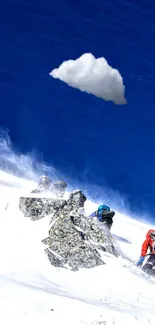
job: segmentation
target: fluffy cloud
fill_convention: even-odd
[[[86,53],[82,55],[82,56],[75,60],[64,61],[58,68],[51,71],[50,74],[53,78],[58,79],[65,82],[70,86],[86,92],[90,94],[94,95],[107,101],[113,101],[115,104],[122,105],[127,103],[124,93],[125,93],[125,88],[123,84],[123,79],[118,70],[111,67],[108,63],[104,57],[99,58],[95,58],[91,53]]]

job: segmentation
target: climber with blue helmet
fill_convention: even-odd
[[[113,223],[113,218],[115,214],[115,212],[111,210],[110,211],[110,207],[106,205],[99,205],[98,209],[94,212],[89,215],[89,217],[93,218],[96,217],[99,222],[101,222],[110,230]]]

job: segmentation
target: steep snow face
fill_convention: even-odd
[[[18,203],[20,195],[27,195],[35,184],[25,180],[0,172],[0,261],[0,322],[3,324],[14,324],[19,322],[23,324],[30,324],[34,322],[50,324],[99,324],[110,325],[139,324],[143,325],[148,324],[154,324],[155,320],[155,281],[146,275],[134,265],[134,261],[139,257],[140,253],[141,243],[144,238],[147,231],[152,226],[143,224],[126,216],[117,213],[112,230],[116,242],[122,254],[122,258],[115,258],[107,254],[105,256],[106,265],[92,269],[73,272],[67,270],[57,269],[51,266],[44,252],[44,246],[40,242],[47,234],[50,216],[46,218],[33,222],[23,217],[22,213],[18,210]],[[86,205],[86,212],[92,211],[96,206],[94,203],[89,201]]]

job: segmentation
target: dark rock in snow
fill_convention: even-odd
[[[37,220],[51,214],[51,218],[48,237],[42,240],[42,242],[45,246],[45,252],[47,255],[51,264],[56,267],[65,267],[75,271],[81,268],[91,268],[96,266],[105,264],[103,258],[103,253],[106,252],[113,254],[115,256],[119,255],[113,244],[113,239],[109,231],[103,228],[97,221],[86,216],[84,210],[84,205],[86,198],[81,191],[74,191],[70,196],[68,200],[49,198],[20,197],[19,206],[25,217],[30,217],[31,220]]]
[[[40,219],[56,211],[62,206],[66,203],[66,201],[62,199],[44,198],[23,197],[20,197],[19,203],[19,207],[20,209],[23,213],[25,217],[29,217],[30,219],[35,221],[36,220]]]
[[[49,235],[47,238],[42,241],[46,246],[45,251],[52,265],[59,267],[68,267],[72,270],[77,270],[80,268],[91,268],[100,265],[104,264],[102,253],[107,252],[112,254],[118,257],[118,253],[115,248],[113,244],[112,236],[109,232],[105,230],[95,221],[86,216],[82,208],[84,204],[81,199],[78,198],[77,192],[73,192],[67,202],[54,213],[50,224]]]

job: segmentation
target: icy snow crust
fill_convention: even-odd
[[[23,217],[18,207],[19,197],[22,195],[27,195],[32,187],[33,182],[31,182],[0,172],[0,279],[0,324],[34,324],[65,324],[69,325],[78,324],[93,324],[116,325],[155,324],[155,281],[135,266],[133,262],[138,258],[140,253],[141,243],[145,236],[148,229],[153,226],[143,224],[126,216],[117,213],[112,230],[117,245],[122,253],[122,258],[116,258],[107,254],[105,256],[106,265],[92,269],[84,269],[77,272],[54,268],[50,264],[44,252],[44,245],[40,242],[47,234],[50,216],[35,222]],[[93,202],[89,201],[86,205],[86,212],[92,211],[96,206]]]

